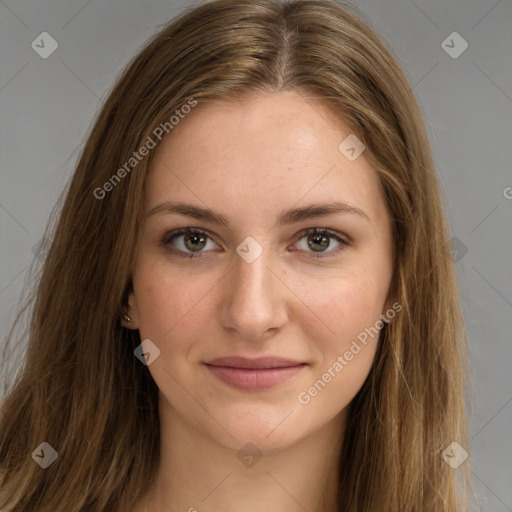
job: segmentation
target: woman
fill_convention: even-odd
[[[188,11],[162,29],[123,72],[96,120],[66,194],[35,296],[25,365],[3,401],[0,431],[1,511],[300,511],[466,511],[469,473],[465,380],[467,373],[467,346],[438,180],[421,112],[397,60],[359,13],[329,1],[216,0]]]

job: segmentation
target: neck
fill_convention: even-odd
[[[251,458],[250,454],[228,448],[183,422],[180,416],[166,403],[161,400],[160,418],[161,432],[161,451],[156,481],[151,490],[145,497],[141,512],[205,512],[221,510],[225,512],[254,512],[264,510],[268,512],[328,512],[335,511],[338,485],[338,467],[343,429],[348,411],[343,411],[320,430],[284,449],[260,450],[261,457]]]

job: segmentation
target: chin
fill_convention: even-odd
[[[309,422],[293,413],[294,406],[280,407],[261,404],[248,404],[244,406],[239,404],[230,411],[223,411],[217,415],[214,412],[214,417],[223,418],[222,425],[226,430],[222,429],[216,424],[215,433],[210,433],[216,442],[234,450],[238,450],[248,443],[252,443],[262,452],[278,451],[292,446],[308,435]]]

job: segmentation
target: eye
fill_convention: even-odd
[[[345,247],[350,245],[349,241],[336,232],[331,231],[326,228],[320,230],[316,228],[312,228],[301,231],[298,235],[300,239],[297,245],[299,249],[311,253],[311,257],[320,258],[337,253]],[[336,246],[331,250],[326,250],[332,247],[332,240],[335,240]],[[300,242],[305,239],[305,244]]]
[[[220,247],[203,231],[192,228],[182,228],[166,234],[162,240],[162,244],[167,247],[170,246],[172,251],[179,256],[191,258],[200,256],[200,253],[204,252],[203,249],[216,249]]]
[[[201,254],[209,250],[220,249],[219,245],[214,242],[206,232],[195,228],[181,228],[166,234],[161,241],[164,247],[168,248],[176,255],[189,258],[201,257]],[[310,253],[313,258],[320,258],[337,253],[345,247],[350,245],[350,241],[338,233],[327,229],[309,228],[298,233],[299,241],[297,244],[299,250]],[[332,239],[337,244],[332,250]],[[306,238],[305,244],[301,241]]]

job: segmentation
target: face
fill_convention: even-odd
[[[249,95],[242,105],[213,103],[199,105],[158,145],[148,177],[145,210],[147,215],[133,276],[133,293],[129,296],[131,328],[138,328],[150,354],[156,346],[161,353],[150,355],[148,368],[160,391],[160,415],[226,447],[237,449],[249,441],[263,451],[287,447],[340,420],[368,375],[377,349],[378,335],[361,335],[382,326],[378,319],[392,306],[388,294],[392,273],[392,245],[391,224],[375,172],[362,154],[354,160],[338,148],[351,131],[335,120],[322,104],[307,100],[293,92]]]

